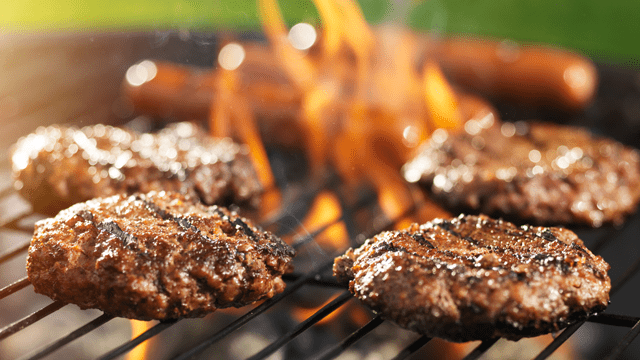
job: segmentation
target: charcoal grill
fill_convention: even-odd
[[[167,353],[168,358],[183,359],[210,357],[217,347],[226,346],[228,339],[252,333],[252,328],[263,327],[265,323],[278,322],[279,314],[291,312],[302,293],[311,293],[329,302],[301,321],[279,323],[275,336],[246,356],[252,359],[264,359],[276,354],[281,357],[329,359],[349,353],[354,349],[368,353],[357,344],[367,343],[368,338],[384,338],[396,345],[391,353],[385,352],[385,357],[400,359],[420,356],[422,349],[433,339],[401,330],[369,311],[366,321],[352,329],[345,325],[342,331],[335,331],[335,327],[349,322],[347,313],[340,310],[357,301],[331,277],[331,267],[335,254],[317,250],[316,238],[323,228],[313,233],[304,232],[294,235],[294,247],[303,252],[308,248],[314,259],[300,266],[295,261],[296,271],[285,277],[288,286],[284,292],[265,302],[236,311],[216,313],[222,320],[183,320],[158,323],[138,337],[128,340],[129,335],[126,331],[114,342],[110,340],[99,359],[117,359],[148,339],[157,339],[178,327],[189,328],[197,335]],[[612,290],[611,303],[607,311],[575,324],[556,334],[555,339],[534,358],[539,359],[549,358],[568,339],[598,343],[598,347],[591,350],[591,358],[637,358],[640,354],[638,343],[632,343],[640,331],[640,309],[637,305],[637,289],[640,285],[640,277],[636,276],[640,268],[640,213],[630,217],[623,227],[592,230],[576,229],[577,233],[594,253],[601,254],[611,265]],[[533,109],[523,109],[504,104],[499,106],[505,118],[513,119],[533,117],[584,125],[638,148],[640,144],[638,116],[628,110],[634,101],[640,105],[640,79],[634,70],[601,65],[602,86],[595,105],[583,114],[571,116]],[[0,209],[0,271],[3,275],[0,292],[1,307],[12,308],[33,291],[23,273],[12,274],[5,270],[11,263],[24,262],[33,223],[38,217],[19,198],[10,181],[10,165],[5,145],[0,154]],[[59,317],[60,321],[75,324],[46,342],[38,336],[31,338],[24,352],[15,356],[36,359],[52,356],[70,346],[87,341],[86,347],[96,346],[89,337],[97,332],[103,334],[110,323],[124,321],[109,315],[91,312],[91,320],[78,323],[67,313],[86,313],[74,306],[39,298],[34,304],[27,304],[7,322],[0,323],[0,346],[24,332],[42,325],[46,318]],[[300,161],[278,152],[271,152],[272,163],[285,164],[280,183],[285,201],[279,212],[263,224],[266,228],[274,228],[281,233],[288,233],[303,218],[311,200],[320,191],[328,189],[339,194],[344,190],[340,181],[330,173],[323,179],[314,179],[314,186],[310,187],[286,176],[287,160]],[[348,231],[351,245],[356,246],[369,236],[393,226],[397,219],[388,219],[378,214],[376,194],[364,188],[355,200],[343,203],[343,216],[336,221],[343,221]],[[314,331],[322,319],[337,314],[331,321],[334,336],[326,339],[313,339],[318,333]],[[499,339],[481,342],[464,359],[477,359],[495,346]],[[423,205],[418,201],[408,208],[411,214]],[[295,344],[301,337],[307,337],[306,342]],[[155,342],[153,346],[162,346],[163,340]],[[13,238],[19,239],[16,243],[6,244]],[[589,334],[598,336],[595,340]]]

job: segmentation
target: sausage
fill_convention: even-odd
[[[213,80],[211,71],[164,62],[153,62],[156,68],[155,76],[141,83],[133,83],[126,79],[123,83],[123,93],[131,102],[137,112],[143,113],[164,118],[174,118],[180,120],[206,119],[210,109],[213,87]]]
[[[433,43],[433,51],[429,54],[436,58],[446,74],[453,82],[502,99],[540,106],[552,106],[571,111],[583,109],[589,104],[596,92],[598,77],[594,64],[586,58],[575,53],[555,48],[538,45],[519,45],[509,41],[496,41],[467,38],[450,38]]]
[[[155,68],[155,76],[139,84],[130,82],[126,78],[123,84],[123,93],[132,104],[137,112],[172,120],[204,120],[208,118],[216,85],[216,77],[221,70],[214,70],[165,62],[153,61]],[[293,118],[300,102],[301,94],[278,67],[274,65],[277,61],[267,47],[261,44],[243,44],[246,54],[245,60],[237,70],[240,80],[240,90],[249,101],[258,117]]]

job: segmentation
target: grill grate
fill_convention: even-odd
[[[314,269],[301,273],[290,274],[284,279],[289,283],[284,292],[260,304],[214,334],[177,357],[175,359],[191,359],[244,326],[305,286],[317,286],[329,288],[339,288],[339,284],[326,273],[331,269],[333,255],[326,257],[322,263]],[[339,296],[297,325],[291,328],[274,342],[267,346],[249,359],[265,359],[286,345],[290,341],[351,300],[352,296],[347,292],[342,292]],[[611,314],[599,314],[587,320],[592,323],[627,328],[631,328],[608,354],[610,358],[618,358],[640,332],[640,317]],[[28,356],[29,359],[40,359],[52,353],[113,319],[111,315],[100,315],[92,321],[50,344],[33,344],[45,347]],[[337,357],[384,322],[380,317],[376,317],[339,342],[318,355],[317,359],[329,359]],[[65,304],[53,302],[41,309],[15,322],[0,329],[0,340],[3,340],[62,308]],[[100,359],[114,359],[126,353],[144,341],[157,335],[174,325],[177,321],[159,323],[138,337],[126,342],[100,357]],[[535,359],[545,359],[574,334],[585,322],[581,322],[570,326],[557,336]],[[614,280],[611,295],[615,302],[614,294],[625,286],[640,269],[640,257]],[[399,352],[394,359],[404,359],[418,351],[432,339],[419,335],[415,340]],[[0,299],[5,298],[29,286],[28,279],[24,278],[0,289]],[[483,342],[467,355],[466,359],[475,359],[480,357],[496,343],[497,339]],[[299,235],[294,245],[298,249],[313,242],[316,237],[332,223],[311,234]],[[28,244],[24,244],[0,254],[0,264],[8,260],[24,254]],[[22,229],[20,222],[32,214],[26,213],[4,222],[2,228],[7,229]],[[609,241],[595,240],[601,247],[610,246],[612,242],[619,241],[615,235],[623,232],[624,228],[619,230],[610,230],[603,236]],[[393,225],[392,221],[384,224],[372,234]],[[637,215],[629,221],[635,224],[639,220]],[[371,206],[368,204],[358,204],[358,206]],[[279,223],[277,219],[272,223]]]
[[[613,346],[593,352],[592,358],[634,358],[640,355],[640,346],[632,341],[640,334],[640,311],[637,305],[625,305],[625,295],[632,294],[639,284],[640,257],[636,249],[640,246],[636,242],[640,233],[640,214],[635,214],[619,229],[577,230],[578,234],[593,252],[603,255],[613,268],[610,273],[612,278],[611,303],[608,312],[591,317],[585,322],[603,329],[614,327],[616,331],[605,331],[614,334]],[[289,347],[291,342],[306,333],[323,319],[356,302],[331,276],[330,271],[335,254],[322,253],[313,265],[285,276],[287,286],[284,292],[252,308],[228,323],[214,329],[210,335],[201,337],[186,350],[171,356],[175,359],[196,358],[225,339],[238,335],[248,323],[266,317],[273,312],[291,310],[291,299],[306,290],[322,289],[338,296],[299,323],[288,324],[277,339],[257,350],[251,359],[263,359]],[[366,229],[359,229],[354,216],[361,211],[376,208],[375,194],[366,193],[351,204],[343,204],[343,217],[311,233],[303,232],[292,236],[294,248],[301,249],[317,246],[316,238],[332,225],[342,220],[347,228],[351,245],[356,245],[376,233],[394,225],[394,220],[370,222],[376,225]],[[265,221],[262,225],[267,228],[292,229],[303,216],[311,200],[324,189],[340,193],[342,185],[335,176],[329,176],[307,190],[300,192],[287,184],[283,198],[288,199],[281,213]],[[0,240],[6,232],[19,233],[26,237],[30,236],[33,220],[39,216],[23,208],[3,205],[19,197],[8,181],[9,176],[0,177]],[[102,313],[90,321],[80,322],[77,328],[49,343],[35,338],[21,357],[31,359],[44,358],[94,332],[117,318]],[[305,354],[305,358],[330,359],[354,348],[357,342],[371,337],[373,332],[386,323],[380,318],[370,314],[368,322],[344,337]],[[0,358],[3,344],[12,341],[12,336],[31,326],[37,326],[47,316],[59,313],[64,304],[52,302],[8,325],[0,329]],[[112,359],[120,357],[147,339],[151,339],[179,324],[190,320],[159,323],[134,339],[121,342],[102,355],[99,359]],[[535,359],[546,359],[569,339],[579,337],[584,321],[573,325],[561,332]],[[419,352],[432,340],[428,337],[414,334],[391,356],[395,359],[406,359]],[[0,283],[0,300],[6,303],[16,302],[21,292],[30,291],[28,279],[23,278],[6,285]],[[0,241],[0,272],[8,263],[24,257],[29,243],[5,245]],[[499,339],[482,342],[467,354],[465,359],[478,359],[495,346]],[[597,120],[581,119],[576,122],[592,125],[611,136],[602,112],[595,114]],[[638,147],[637,127],[615,138]],[[9,175],[9,165],[6,158],[0,160],[0,174]],[[392,328],[396,331],[385,333],[391,340],[395,339],[397,328]],[[408,212],[414,212],[423,205],[417,202]],[[340,315],[335,322],[344,322],[344,313]],[[532,114],[514,115],[527,118]],[[603,83],[607,83],[609,78],[603,77]]]

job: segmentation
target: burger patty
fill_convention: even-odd
[[[340,282],[348,283],[351,292],[375,311],[405,328],[430,336],[460,342],[491,339],[498,336],[513,340],[553,332],[605,309],[609,301],[610,280],[607,274],[609,266],[602,258],[591,253],[573,232],[562,228],[522,226],[484,216],[461,216],[450,220],[437,219],[422,225],[414,224],[405,230],[382,233],[367,241],[358,249],[350,249],[342,256],[335,259],[333,272]]]
[[[295,251],[275,236],[256,227],[249,221],[224,208],[216,206],[208,207],[188,196],[169,192],[151,192],[147,194],[119,195],[80,203],[60,212],[56,217],[36,222],[34,236],[30,244],[27,265],[28,277],[37,292],[63,302],[77,304],[81,309],[98,308],[111,315],[144,320],[155,319],[163,320],[184,317],[200,317],[219,308],[244,306],[275,295],[286,287],[280,276],[292,270],[291,264]]]
[[[420,183],[435,200],[455,211],[472,212],[504,217],[511,220],[542,225],[575,224],[599,227],[605,224],[621,225],[627,215],[634,212],[640,199],[640,157],[638,152],[610,139],[596,137],[582,128],[532,122],[504,123],[470,120],[465,126],[465,131],[450,134],[440,129],[424,146],[416,157],[404,166],[403,173],[407,181]]]
[[[43,127],[18,141],[12,155],[13,169],[16,186],[24,197],[33,204],[34,210],[50,215],[81,201],[124,193],[159,191],[175,191],[197,197],[205,204],[229,205],[233,203],[247,207],[257,207],[262,188],[248,157],[246,148],[226,139],[211,138],[199,128],[189,123],[177,123],[155,134],[143,134],[119,128],[101,125],[89,126],[79,129],[60,126]]]

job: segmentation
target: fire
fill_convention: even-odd
[[[465,121],[481,114],[496,114],[491,106],[482,99],[455,91],[429,54],[437,53],[437,45],[428,45],[420,35],[402,28],[389,26],[373,29],[366,22],[356,2],[349,0],[313,0],[321,17],[322,27],[319,37],[309,24],[292,27],[304,29],[313,36],[304,39],[304,46],[298,45],[295,34],[289,34],[276,0],[258,0],[258,9],[269,45],[228,43],[220,52],[218,69],[210,73],[187,76],[179,69],[158,63],[156,77],[126,89],[138,107],[148,111],[151,98],[159,100],[155,113],[173,97],[186,96],[184,106],[175,106],[176,111],[183,107],[187,114],[201,113],[202,104],[194,100],[205,94],[210,95],[209,118],[213,136],[229,136],[248,145],[254,164],[267,191],[262,216],[279,206],[280,198],[260,135],[271,143],[304,149],[309,161],[311,178],[316,177],[328,167],[333,167],[347,186],[355,187],[367,183],[377,190],[381,208],[389,218],[396,219],[409,211],[411,195],[399,173],[400,167],[413,156],[419,144],[427,139],[439,128],[455,130]],[[413,219],[405,219],[399,222],[405,224]]]
[[[126,360],[141,360],[146,358],[151,340],[146,340],[129,352],[126,357]],[[154,322],[150,321],[146,321],[130,320],[132,334],[131,338],[133,339],[139,336],[145,332],[153,326]]]
[[[287,31],[276,0],[257,0],[264,29],[278,63],[301,95],[300,109],[297,118],[302,125],[312,176],[318,174],[328,165],[333,165],[347,184],[357,187],[364,179],[376,188],[381,208],[390,219],[397,219],[408,211],[412,196],[397,170],[414,154],[416,147],[438,128],[456,129],[479,109],[491,111],[489,106],[474,106],[482,102],[468,96],[460,97],[453,90],[436,64],[430,61],[420,65],[418,40],[415,34],[399,28],[389,28],[376,32],[371,29],[354,1],[344,0],[314,0],[323,24],[321,41],[308,51],[299,51],[286,42]],[[415,219],[406,218],[396,222],[397,227],[405,226]]]
[[[210,117],[211,131],[214,136],[221,137],[232,137],[237,139],[248,146],[252,162],[261,183],[266,190],[263,196],[261,210],[263,216],[277,208],[282,197],[276,187],[275,181],[265,149],[260,137],[253,112],[246,98],[240,95],[238,87],[239,80],[237,74],[233,71],[241,65],[245,56],[244,48],[238,44],[232,43],[222,48],[218,57],[218,61],[222,69],[213,80],[214,87]]]
[[[425,66],[424,73],[424,85],[426,102],[428,106],[429,113],[436,127],[448,129],[454,129],[458,127],[461,122],[460,115],[458,111],[457,101],[453,91],[437,65],[430,63]]]
[[[391,28],[375,31],[367,24],[356,2],[349,0],[314,0],[323,24],[323,30],[318,42],[308,50],[298,50],[287,39],[287,29],[276,0],[258,0],[258,9],[271,50],[258,47],[246,50],[242,44],[229,43],[221,49],[218,59],[219,69],[204,78],[201,86],[212,89],[209,119],[212,135],[220,137],[232,137],[248,146],[253,164],[266,191],[261,212],[262,217],[279,206],[281,200],[259,131],[253,96],[263,99],[276,98],[296,106],[293,115],[302,130],[312,176],[318,176],[329,164],[334,167],[349,188],[367,182],[376,189],[380,207],[387,217],[394,220],[397,228],[405,227],[417,219],[405,215],[414,202],[414,195],[400,176],[399,169],[413,154],[418,145],[425,140],[438,128],[458,129],[463,121],[475,115],[478,110],[491,111],[489,106],[475,98],[455,93],[434,62],[420,63],[421,54],[415,34],[400,28]],[[327,226],[315,240],[320,245],[335,251],[344,250],[348,245],[348,234],[344,223],[340,221],[342,214],[340,202],[334,193],[322,192],[315,200],[302,226],[312,232]],[[269,65],[278,68],[286,80],[284,85],[268,81],[258,82],[247,88],[239,70],[243,65],[264,58],[273,60]],[[169,76],[168,82],[186,83],[184,74],[178,71]],[[134,336],[146,330],[147,323],[132,322]],[[144,80],[163,83],[163,74]],[[140,346],[130,358],[144,355],[144,347]],[[306,309],[298,309],[306,318]],[[416,214],[432,213],[419,210]]]
[[[334,193],[327,191],[323,191],[315,198],[311,207],[307,215],[303,221],[303,232],[313,233],[327,226],[323,231],[314,238],[315,242],[321,245],[325,250],[338,251],[344,251],[348,246],[348,234],[345,224],[341,221],[339,221],[342,216],[342,212],[340,202]]]
[[[348,302],[330,313],[325,317],[316,323],[316,325],[333,325],[332,321],[338,319],[343,319],[346,314],[353,324],[358,327],[363,326],[372,319],[371,312],[358,302]],[[339,292],[320,305],[312,308],[297,307],[292,310],[292,315],[298,322],[302,322],[310,317],[332,301],[340,295]]]
[[[339,293],[330,298],[325,302],[319,306],[313,308],[295,307],[292,312],[293,317],[300,322],[304,321],[339,296]],[[321,320],[316,323],[316,325],[323,325],[329,323],[334,319],[338,318],[341,312],[340,310],[342,307],[332,312],[325,317]]]

